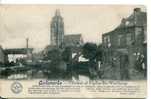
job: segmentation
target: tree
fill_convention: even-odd
[[[101,61],[102,61],[102,45],[97,46],[96,44],[92,43],[87,43],[83,46],[82,51],[82,53],[84,57],[85,58],[89,59],[88,66],[90,74],[90,78],[93,79],[98,78],[98,63],[96,62]]]
[[[58,49],[51,49],[53,50],[49,50],[47,54],[46,59],[53,61],[57,61],[61,60],[61,51]]]
[[[66,47],[62,53],[62,60],[66,62],[66,63],[70,63],[72,59],[72,52],[70,47]]]
[[[50,50],[49,50],[46,55],[45,59],[48,60],[50,60],[51,61],[49,69],[50,68],[52,72],[54,70],[55,71],[58,67],[60,63],[60,62],[62,59],[61,55],[61,51],[59,49],[55,48],[54,48]]]
[[[102,57],[103,51],[101,43],[99,46],[98,44],[96,55],[96,59],[97,61],[101,61],[102,63]]]
[[[51,61],[49,65],[49,67],[48,67],[51,72],[48,74],[48,78],[56,79],[61,77],[65,75],[60,75],[65,72],[61,70],[60,66],[61,66],[65,65],[60,63],[62,63],[62,57],[61,50],[58,48],[52,48],[54,49],[51,49],[47,52],[46,57],[46,58],[44,59],[49,60]]]
[[[93,43],[87,43],[83,46],[82,51],[82,53],[84,57],[85,58],[89,59],[91,61],[95,59],[97,51],[97,45]]]

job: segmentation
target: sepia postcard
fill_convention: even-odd
[[[1,4],[0,7],[0,99],[13,99],[20,98],[24,99],[29,98],[70,98],[95,98],[112,99],[110,98],[119,99],[133,99],[131,98],[141,99],[146,98],[147,92],[147,11],[145,6],[141,5],[24,5],[11,5]]]

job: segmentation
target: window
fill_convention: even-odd
[[[125,25],[127,26],[131,23],[129,21],[126,21]]]
[[[131,39],[132,41],[131,37],[131,34],[129,32],[126,36],[126,43],[127,45],[131,45]]]
[[[147,40],[147,27],[144,27],[144,42],[148,41]]]
[[[135,32],[135,36],[136,44],[140,45],[140,43],[141,45],[144,40],[144,35],[142,27],[136,27]]]
[[[109,35],[108,35],[103,38],[103,39],[105,46],[110,47],[111,46],[110,37]]]
[[[142,32],[142,28],[141,27],[137,27],[135,31],[135,36],[138,37]]]
[[[110,36],[107,36],[107,42],[110,43]]]
[[[103,38],[104,45],[105,43],[105,46],[107,42],[106,37],[105,35]]]
[[[118,46],[122,45],[121,44],[122,35],[118,35]]]
[[[108,36],[107,39],[107,46],[110,47],[111,47],[110,36]]]

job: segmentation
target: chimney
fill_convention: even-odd
[[[28,46],[29,38],[26,38],[26,47],[28,50],[29,44]]]
[[[125,23],[126,21],[126,19],[124,17],[121,21],[123,22],[121,23]]]
[[[134,8],[134,12],[141,12],[141,8]]]
[[[134,8],[134,25],[136,25],[137,21],[137,15],[140,11],[141,13],[141,8]]]

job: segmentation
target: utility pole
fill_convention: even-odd
[[[29,44],[29,38],[26,38],[26,54],[28,59],[29,57],[29,47],[28,42]]]

